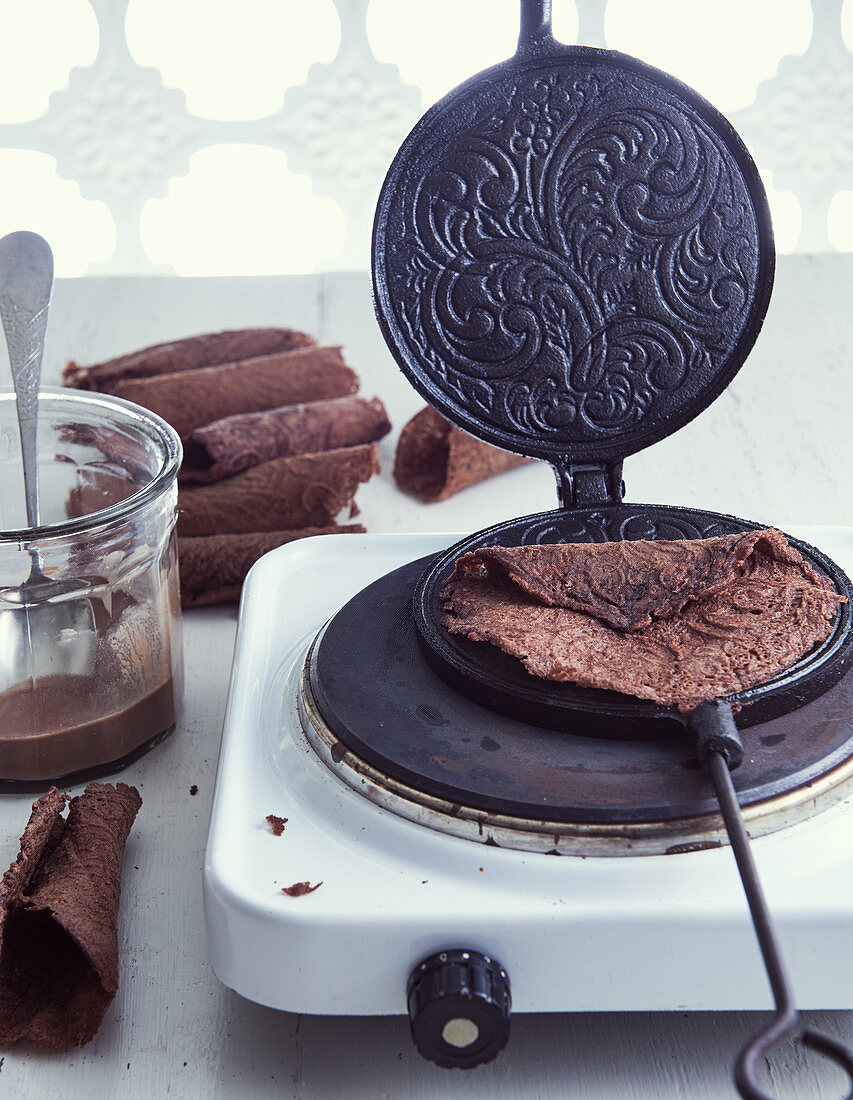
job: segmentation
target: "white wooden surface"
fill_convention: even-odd
[[[121,989],[93,1043],[76,1053],[55,1055],[17,1049],[0,1052],[0,1087],[4,1096],[121,1096],[127,1100],[159,1098],[440,1098],[613,1100],[733,1097],[729,1068],[740,1044],[761,1025],[762,1014],[661,1013],[515,1017],[511,1044],[495,1063],[465,1075],[438,1069],[413,1052],[404,1018],[321,1018],[278,1013],[249,1003],[218,984],[205,959],[201,905],[201,869],[236,622],[236,608],[196,611],[185,616],[186,692],[182,719],[176,734],[121,776],[139,787],[144,801],[126,853],[121,918]],[[689,504],[779,524],[853,524],[849,479],[853,471],[852,256],[786,256],[780,259],[773,304],[757,348],[729,390],[690,426],[626,463],[627,499]],[[389,472],[397,431],[421,402],[395,368],[373,320],[367,276],[358,274],[247,279],[96,278],[60,281],[55,289],[45,362],[46,381],[57,382],[65,358],[88,362],[174,336],[243,325],[293,323],[343,347],[363,379],[363,390],[384,397],[396,430],[381,446],[384,472],[358,494],[368,530],[464,530],[555,504],[552,476],[544,466],[520,469],[439,505],[423,506],[396,492]],[[799,1100],[841,1096],[842,1075],[792,1046],[780,1054],[765,1087]],[[13,860],[32,797],[0,795],[0,868]],[[807,1012],[807,1021],[853,1043],[853,1012]],[[2,364],[0,386],[9,384]]]

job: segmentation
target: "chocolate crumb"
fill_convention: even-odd
[[[189,794],[194,797],[198,792],[198,786],[194,784],[189,787]]]
[[[273,814],[269,814],[266,818],[267,823],[270,825],[271,832],[276,836],[282,835],[285,826],[288,820],[287,818],[277,816]]]
[[[322,885],[322,881],[317,883],[312,887],[308,881],[294,883],[288,887],[282,888],[282,892],[291,897],[301,897],[314,891]]]

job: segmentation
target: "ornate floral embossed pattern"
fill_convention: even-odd
[[[627,540],[680,539],[703,539],[742,531],[745,525],[740,520],[697,513],[674,512],[664,509],[650,510],[640,506],[624,508],[614,512],[594,511],[581,511],[574,516],[570,513],[560,516],[556,522],[553,518],[538,521],[523,529],[519,535],[519,545],[571,542],[601,542]]]
[[[642,505],[621,505],[602,509],[557,510],[511,521],[471,536],[463,550],[473,549],[483,546],[543,544],[569,542],[600,542],[645,539],[705,538],[738,532],[756,525],[723,515],[680,508],[652,507]],[[462,554],[463,549],[455,546],[454,555]]]
[[[642,66],[614,67],[611,55],[580,52],[547,58],[538,66],[500,70],[457,94],[417,130],[389,174],[378,217],[384,218],[375,258],[379,280],[387,279],[386,322],[402,364],[434,402],[463,426],[500,444],[542,456],[622,456],[685,423],[715,396],[737,371],[761,324],[772,279],[772,243],[766,228],[763,191],[747,155],[721,118]]]

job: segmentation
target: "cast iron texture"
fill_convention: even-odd
[[[542,821],[601,823],[670,821],[719,812],[712,784],[698,760],[694,740],[670,711],[657,707],[644,739],[589,736],[584,714],[564,714],[560,732],[492,712],[450,686],[424,661],[412,615],[412,591],[431,559],[422,559],[392,572],[360,592],[334,616],[313,647],[309,670],[312,693],[323,718],[345,747],[387,775],[427,793],[478,809]],[[733,777],[742,804],[749,805],[803,785],[853,754],[853,672],[804,708],[744,732],[746,758]],[[609,704],[616,695],[591,691]],[[638,700],[636,705],[647,713],[650,707]]]
[[[604,461],[613,470],[624,457],[670,434],[702,411],[733,378],[754,343],[770,301],[775,255],[766,197],[754,163],[733,128],[716,109],[676,79],[623,54],[555,43],[546,20],[538,29],[531,4],[516,56],[468,81],[437,103],[416,126],[395,157],[381,192],[374,225],[373,278],[376,309],[384,337],[406,376],[431,404],[462,428],[503,448],[549,460],[560,471],[575,463]]]
[[[434,559],[414,588],[413,616],[427,661],[452,687],[492,710],[551,728],[581,727],[590,735],[624,738],[654,736],[661,719],[674,713],[671,709],[622,694],[549,681],[529,674],[520,662],[487,643],[473,642],[442,627],[440,593],[460,554],[485,546],[654,539],[706,538],[765,526],[723,514],[673,507],[621,503],[596,509],[555,510],[509,521],[470,535]],[[831,635],[796,665],[759,686],[729,697],[735,706],[737,726],[744,728],[799,708],[837,682],[853,659],[853,586],[843,571],[820,551],[801,541],[785,536],[817,570],[829,576],[838,592],[848,599],[840,606]]]

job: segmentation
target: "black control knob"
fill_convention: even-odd
[[[511,1006],[510,984],[506,971],[498,962],[476,951],[455,949],[433,954],[416,966],[408,979],[407,996],[412,1035],[416,1047],[424,1057],[445,1068],[470,1068],[491,1061],[508,1042]]]

